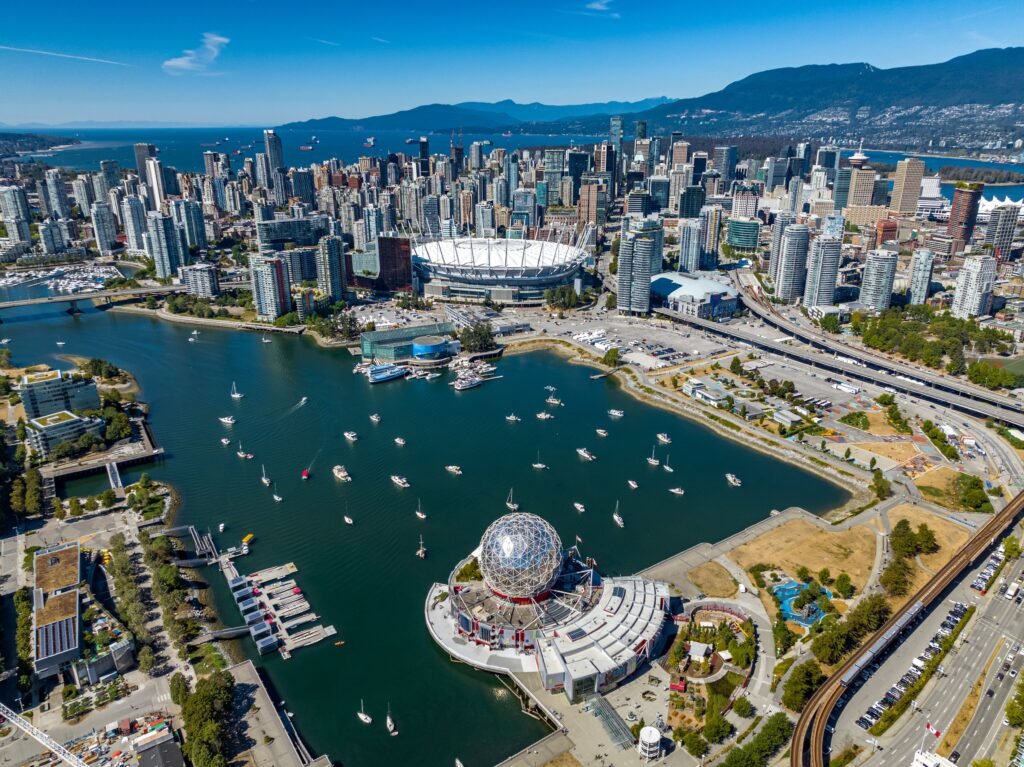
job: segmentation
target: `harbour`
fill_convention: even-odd
[[[207,328],[195,343],[186,342],[191,328],[139,315],[87,310],[74,318],[53,307],[12,310],[4,325],[16,361],[50,348],[58,365],[53,338],[65,339],[64,353],[105,358],[134,372],[166,455],[158,465],[123,469],[126,484],[144,470],[178,488],[182,503],[176,524],[227,530],[211,533],[219,550],[232,547],[250,530],[258,540],[236,566],[255,574],[289,560],[302,570],[296,582],[323,625],[335,625],[343,647],[324,640],[284,658],[276,652],[260,656],[248,638],[241,643],[294,714],[294,722],[312,751],[344,763],[368,765],[408,762],[449,766],[457,755],[468,765],[494,764],[545,735],[545,725],[521,714],[517,697],[492,677],[450,664],[425,631],[418,605],[430,583],[441,580],[492,520],[503,513],[510,485],[523,510],[544,515],[567,537],[578,534],[606,573],[631,573],[699,542],[718,540],[768,516],[771,509],[799,505],[819,514],[842,503],[844,493],[829,482],[714,434],[704,426],[635,401],[610,378],[591,382],[589,368],[569,365],[551,353],[518,354],[493,363],[503,378],[466,393],[452,392],[450,372],[432,381],[393,381],[377,386],[349,373],[353,361],[346,350],[323,349],[300,338],[280,337],[265,346],[257,335]],[[656,433],[671,434],[673,476],[645,463]],[[237,622],[238,610],[225,579],[210,579],[213,600],[226,626]],[[402,735],[389,739],[382,725],[365,727],[354,718],[361,700],[381,724],[389,701]],[[97,492],[107,486],[106,476],[70,480],[75,493]],[[277,504],[261,481],[261,463],[283,499]],[[732,490],[722,478],[727,470],[743,478],[743,491]],[[610,518],[617,498],[628,526],[620,530]],[[332,465],[344,465],[353,481],[342,483],[330,475]],[[239,462],[234,453],[239,438],[256,458]],[[564,407],[548,407],[546,385],[555,387]],[[575,449],[589,444],[600,459],[583,461]],[[393,473],[407,478],[414,491],[403,490],[388,479]],[[240,401],[229,398],[232,380],[247,395]],[[421,534],[430,555],[422,560],[415,556]],[[555,419],[535,419],[532,413],[557,409]],[[538,449],[550,471],[534,470]],[[668,488],[685,486],[685,498],[672,498]],[[230,427],[216,421],[229,413],[237,417]],[[296,635],[314,623],[288,624]],[[344,439],[345,430],[359,431],[357,442]],[[639,489],[629,490],[626,477],[639,479]],[[594,445],[596,428],[609,433]],[[418,498],[428,519],[417,518]]]

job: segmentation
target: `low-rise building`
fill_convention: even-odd
[[[363,332],[360,337],[362,357],[366,359],[376,359],[381,362],[391,362],[412,359],[416,356],[416,341],[423,339],[431,339],[429,355],[437,357],[437,345],[442,342],[447,345],[456,341],[448,341],[455,328],[454,324],[445,322],[420,325],[379,331]],[[448,356],[443,353],[439,356]]]
[[[773,412],[772,419],[779,423],[788,429],[800,424],[803,420],[798,414],[786,409],[780,409]]]
[[[739,308],[737,291],[730,286],[711,278],[677,272],[665,272],[652,277],[650,289],[655,302],[684,315],[713,320],[731,317]]]
[[[94,410],[99,408],[100,401],[95,381],[88,377],[62,372],[57,369],[24,374],[16,389],[21,397],[27,418],[31,419],[61,411]]]
[[[66,410],[31,419],[27,423],[27,440],[31,449],[45,459],[59,443],[77,440],[88,432],[99,437],[104,428],[104,420],[98,417],[82,417]]]

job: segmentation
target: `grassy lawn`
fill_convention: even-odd
[[[206,675],[211,673],[216,670],[221,670],[227,667],[227,662],[214,643],[206,643],[198,647],[195,652],[190,656],[189,661],[194,667],[198,675]]]

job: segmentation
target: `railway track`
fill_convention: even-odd
[[[964,544],[944,567],[930,580],[859,649],[830,676],[809,700],[799,717],[794,732],[791,750],[791,767],[824,767],[826,726],[833,711],[847,689],[846,685],[855,678],[857,670],[868,665],[876,652],[895,638],[905,624],[923,609],[929,607],[981,555],[988,551],[1024,511],[1024,492],[1014,497],[1008,505],[989,520]],[[804,748],[809,740],[809,748]]]

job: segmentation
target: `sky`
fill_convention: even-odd
[[[0,26],[0,124],[115,122],[209,125],[271,125],[323,116],[364,117],[436,102],[517,100],[561,104],[665,96],[682,98],[711,92],[751,73],[778,67],[863,61],[882,68],[938,62],[982,48],[1024,45],[1024,24],[1016,23],[1020,0],[865,0],[830,4],[778,0],[770,4],[738,0],[713,6],[676,0],[519,0],[515,2],[319,0],[297,2],[178,0],[174,4],[129,0],[88,3],[59,0],[42,8],[31,3],[9,3]]]

